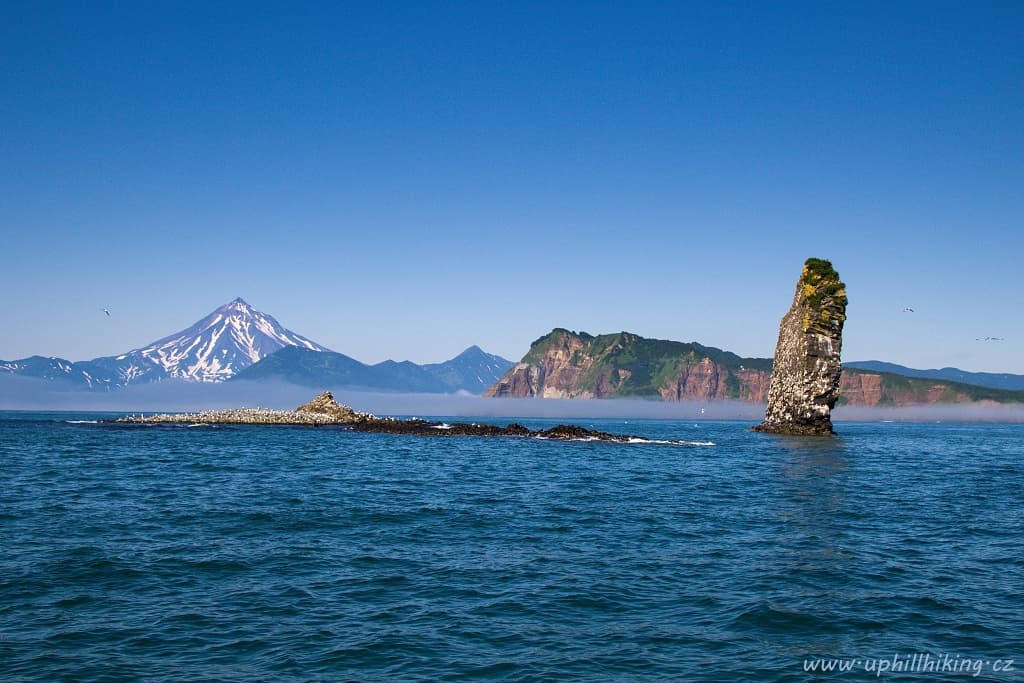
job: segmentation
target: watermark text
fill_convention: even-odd
[[[1016,672],[1015,660],[1011,658],[976,658],[945,654],[921,653],[895,654],[885,657],[861,658],[824,658],[804,659],[803,668],[805,672],[841,674],[855,672],[865,672],[880,677],[892,673],[949,674],[958,674],[978,678],[984,671],[997,676]]]

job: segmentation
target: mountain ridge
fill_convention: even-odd
[[[391,391],[451,393],[459,391],[480,394],[510,367],[512,362],[472,345],[450,360],[422,365],[406,361],[387,360],[374,365],[368,365],[330,349],[284,327],[271,315],[258,311],[240,297],[218,307],[185,329],[123,353],[81,361],[36,355],[12,361],[0,361],[0,373],[48,381],[57,389],[115,390],[131,385],[173,380],[200,383],[217,383],[231,380],[255,366],[262,365],[243,378],[253,380],[274,378],[310,386],[320,386],[323,382]]]
[[[939,369],[916,369],[901,365],[877,360],[847,362],[843,364],[844,368],[878,372],[923,379],[935,379],[1010,391],[1024,391],[1024,375],[1008,373],[972,372],[953,367],[946,367]]]
[[[216,309],[187,328],[125,353],[82,361],[70,361],[56,357],[32,356],[14,361],[0,361],[0,372],[52,382],[56,389],[116,390],[130,385],[173,380],[201,383],[218,383],[239,378],[254,381],[276,379],[306,386],[356,386],[368,389],[402,392],[451,393],[462,391],[479,395],[511,366],[512,362],[472,345],[450,360],[422,365],[406,361],[389,360],[370,365],[333,351],[282,326],[274,317],[256,310],[241,298],[237,298]]]
[[[360,389],[425,393],[452,393],[463,391],[472,394],[480,394],[512,366],[512,362],[484,351],[474,344],[449,361],[420,365],[407,361],[386,360],[372,365],[363,363],[343,354],[332,352],[316,352],[296,347],[283,348],[249,367],[232,378],[232,382],[277,380],[314,388],[346,386]]]

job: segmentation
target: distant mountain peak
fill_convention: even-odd
[[[472,345],[464,350],[452,360],[465,359],[474,359],[483,356],[489,357],[491,355],[484,352],[478,345]]]
[[[500,356],[486,352],[480,347],[474,344],[468,347],[449,362],[466,361],[496,363],[510,367],[515,363]]]

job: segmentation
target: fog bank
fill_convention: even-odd
[[[16,377],[0,377],[0,410],[92,411],[99,412],[184,412],[245,407],[259,407],[290,410],[308,401],[322,390],[275,382],[229,382],[221,384],[200,384],[180,382],[164,382],[132,386],[111,392],[91,392],[60,388],[52,382]],[[432,394],[396,393],[360,390],[349,387],[325,387],[331,390],[338,401],[361,411],[382,415],[424,416],[534,417],[599,418],[710,419],[757,419],[763,415],[763,407],[743,402],[685,403],[624,399],[608,400],[512,399],[493,399],[467,394]]]
[[[514,398],[495,399],[465,394],[422,394],[363,391],[349,387],[327,387],[333,392],[337,400],[358,410],[381,415],[411,416],[581,418],[760,420],[764,414],[764,405],[737,401],[691,402],[670,402],[635,399],[603,399],[599,400]],[[0,375],[0,410],[90,411],[101,412],[183,412],[244,407],[260,407],[287,410],[294,409],[322,391],[285,383],[263,382],[231,382],[220,384],[165,382],[139,385],[109,392],[86,392],[50,381]],[[833,413],[834,421],[908,421],[923,422],[946,421],[1024,422],[1024,405],[969,404],[889,408],[839,407]]]
[[[988,422],[1017,423],[1024,422],[1024,404],[1001,404],[978,403],[974,404],[940,404],[921,406],[891,407],[854,407],[844,406],[835,409],[832,414],[833,422],[856,421],[934,422]]]

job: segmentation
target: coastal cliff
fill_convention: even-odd
[[[847,296],[845,286],[830,262],[812,257],[804,263],[790,310],[782,317],[773,367],[764,422],[753,429],[762,432],[803,435],[831,435],[833,431],[830,414],[840,395],[842,330],[846,319]]]
[[[766,358],[744,358],[732,353],[698,344],[649,339],[627,332],[598,336],[557,328],[533,343],[529,352],[483,395],[490,397],[517,397],[579,399],[635,398],[681,402],[731,399],[764,404],[768,398],[773,361]],[[893,374],[843,368],[839,381],[839,395],[835,405],[861,407],[927,405],[939,403],[1024,403],[1024,392],[1000,390],[941,380],[910,378]]]
[[[557,328],[533,343],[526,356],[485,392],[484,396],[578,399],[638,398],[678,402],[731,399],[764,404],[768,398],[773,361],[766,358],[742,358],[735,354],[699,344],[647,339],[627,332],[597,336]],[[1010,391],[936,379],[912,378],[889,373],[844,368],[839,378],[839,395],[834,405],[856,407],[892,407],[943,404],[989,403],[994,404],[1024,403],[1024,391]]]
[[[528,354],[483,395],[491,397],[592,398],[647,398],[671,401],[735,399],[762,403],[767,398],[771,361],[766,359],[743,358],[735,354],[699,344],[650,339],[626,332],[596,336],[557,328],[533,343]]]
[[[838,406],[874,407],[882,406],[889,407],[930,405],[939,404],[988,404],[993,405],[1017,403],[1024,403],[1024,391],[1011,391],[944,380],[908,377],[889,373],[880,373],[848,368],[844,368],[840,383]]]

